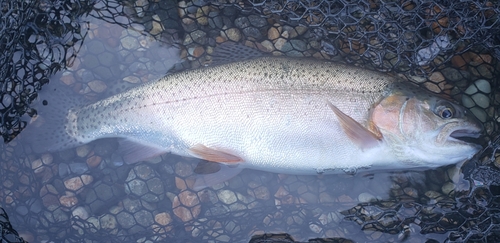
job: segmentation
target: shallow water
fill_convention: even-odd
[[[253,236],[268,233],[289,233],[295,240],[304,241],[315,238],[341,238],[359,242],[389,242],[400,241],[413,242],[458,241],[475,236],[473,232],[486,232],[496,238],[498,213],[495,208],[500,202],[497,184],[482,180],[485,176],[478,176],[479,161],[475,160],[464,165],[463,171],[459,171],[453,166],[428,171],[406,172],[385,172],[311,176],[284,175],[246,169],[236,177],[224,183],[198,192],[192,190],[194,168],[199,160],[166,155],[139,164],[127,165],[112,163],[111,157],[117,146],[113,139],[100,140],[77,148],[55,153],[34,154],[22,141],[30,141],[29,135],[21,133],[20,139],[2,147],[2,189],[0,193],[0,205],[6,210],[15,229],[30,242],[52,241],[57,242],[144,242],[148,241],[183,242],[248,242]],[[149,35],[156,28],[153,22],[151,29],[136,23],[132,24],[124,17],[114,17],[114,21],[106,21],[105,6],[98,4],[93,7],[100,10],[78,20],[82,23],[83,41],[65,58],[67,67],[50,77],[50,87],[70,85],[74,96],[85,96],[90,102],[163,76],[166,72],[201,66],[199,62],[187,62],[183,60],[195,60],[200,52],[209,52],[209,48],[188,47],[183,49],[168,38]],[[195,42],[199,36],[194,29],[189,37]],[[196,21],[202,21],[196,15],[201,8],[192,7]],[[491,239],[487,235],[477,241]],[[117,7],[118,12],[128,10]],[[297,47],[303,42],[294,42]]]

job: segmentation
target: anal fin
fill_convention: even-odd
[[[197,156],[202,159],[214,162],[226,163],[230,163],[243,162],[243,159],[238,156],[231,154],[231,153],[216,149],[206,147],[206,146],[199,144],[196,145],[190,148],[190,151]]]

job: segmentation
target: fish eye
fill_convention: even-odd
[[[445,119],[447,119],[453,117],[453,113],[451,109],[447,107],[445,108],[440,112],[440,116]]]
[[[436,114],[440,116],[441,118],[446,119],[452,118],[454,116],[455,112],[452,106],[450,105],[440,105],[442,106],[438,106],[436,112],[437,110]]]

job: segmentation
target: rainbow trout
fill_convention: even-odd
[[[37,129],[37,138],[33,145],[35,151],[55,151],[73,147],[98,139],[113,137],[120,138],[122,160],[128,163],[140,161],[167,152],[183,156],[195,157],[223,165],[220,171],[206,175],[195,183],[197,187],[210,186],[232,177],[245,168],[281,173],[302,174],[353,172],[359,170],[430,168],[462,162],[472,157],[480,149],[479,145],[467,142],[461,138],[476,138],[482,133],[482,124],[464,107],[411,84],[381,73],[321,60],[262,57],[236,62],[177,73],[88,105],[71,105],[65,108],[57,102],[45,118],[46,122]]]

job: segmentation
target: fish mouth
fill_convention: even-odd
[[[449,140],[456,142],[460,142],[469,143],[479,144],[479,138],[481,137],[482,133],[482,129],[480,128],[457,128],[456,130],[452,131],[449,135]]]

